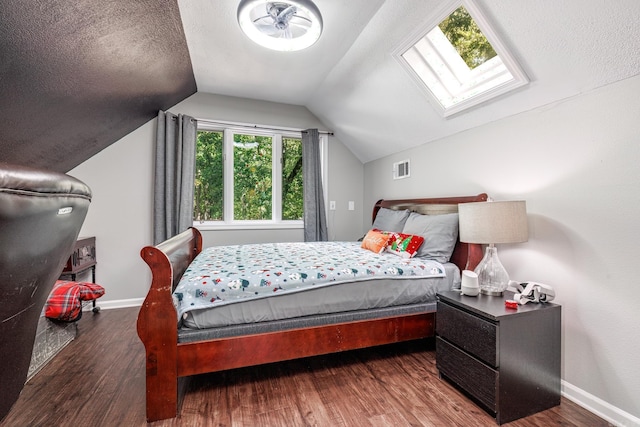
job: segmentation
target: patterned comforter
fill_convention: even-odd
[[[361,248],[359,242],[308,242],[304,243],[284,243],[237,245],[205,248],[194,260],[184,274],[173,294],[179,318],[191,310],[207,308],[285,293],[299,292],[313,288],[341,283],[392,277],[402,279],[421,277],[445,277],[445,270],[443,265],[435,261],[415,258],[405,259],[389,253],[377,254]]]

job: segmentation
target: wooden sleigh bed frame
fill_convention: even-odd
[[[435,312],[428,312],[294,329],[192,342],[178,342],[177,314],[172,301],[172,292],[184,272],[198,253],[202,250],[202,238],[198,229],[192,228],[156,246],[146,246],[141,251],[141,256],[152,270],[152,284],[138,315],[137,326],[138,334],[146,349],[146,401],[147,421],[153,421],[176,417],[178,408],[178,378],[199,374],[269,363],[430,337],[435,335]],[[459,203],[487,201],[487,194],[473,196],[421,199],[381,200],[376,203],[373,210],[373,220],[380,208],[420,210],[423,206],[432,213],[438,213],[439,208],[456,210]],[[457,243],[451,259],[461,270],[475,268],[483,256],[481,245]]]

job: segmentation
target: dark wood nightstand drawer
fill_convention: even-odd
[[[497,410],[497,395],[499,375],[498,371],[493,369],[476,359],[439,337],[436,337],[437,367],[441,374],[447,377],[482,403],[487,409],[495,414]]]
[[[499,364],[497,348],[497,326],[492,323],[466,312],[439,301],[438,303],[436,323],[436,334],[463,349],[492,367],[497,368]]]
[[[439,291],[436,320],[436,365],[442,376],[464,390],[484,408],[494,415],[498,424],[507,423],[560,404],[561,320],[561,306],[552,303],[529,304],[512,309],[505,307],[505,301],[513,298],[513,292],[507,292],[501,297],[480,294],[476,297],[461,295],[459,291]]]

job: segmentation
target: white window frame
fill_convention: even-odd
[[[432,19],[406,39],[392,54],[408,73],[444,118],[452,116],[528,84],[529,80],[526,75],[501,41],[473,0],[453,0],[445,3]],[[439,24],[460,6],[464,6],[498,55],[472,70],[467,66],[443,33],[439,29]],[[493,87],[486,87],[493,82]]]
[[[282,138],[289,138],[301,139],[301,132],[295,129],[289,130],[285,129],[274,131],[258,130],[256,126],[250,125],[224,126],[198,122],[198,131],[208,131],[223,132],[223,156],[224,160],[223,171],[224,199],[222,221],[194,221],[193,226],[201,230],[249,230],[272,229],[304,229],[304,220],[281,220],[282,210]],[[268,220],[235,220],[234,215],[233,136],[235,134],[263,136],[272,138],[272,218]],[[326,206],[327,194],[328,143],[326,135],[320,135],[321,166],[324,195]],[[260,126],[266,128],[270,126]]]

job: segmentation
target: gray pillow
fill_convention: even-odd
[[[402,233],[423,236],[424,242],[420,247],[415,256],[430,259],[443,263],[448,262],[451,257],[453,251],[458,237],[458,214],[456,213],[437,215],[423,215],[412,212],[405,223]]]
[[[394,210],[383,207],[379,209],[373,224],[372,227],[383,231],[402,232],[404,226],[411,212],[407,210]]]

